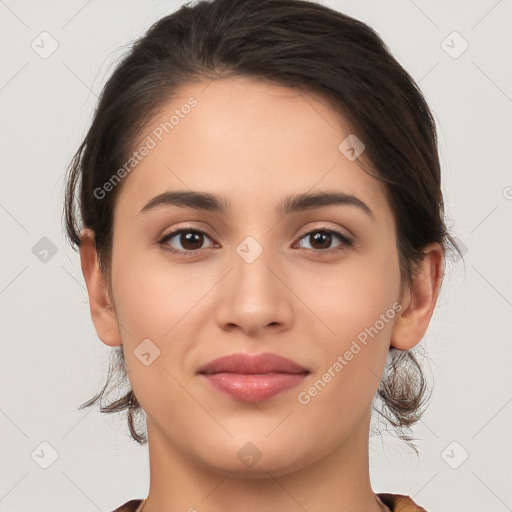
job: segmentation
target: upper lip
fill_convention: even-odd
[[[252,355],[241,353],[236,353],[213,360],[202,367],[197,372],[201,374],[209,374],[229,372],[229,373],[248,374],[287,373],[308,373],[310,371],[289,359],[272,353],[265,353]]]

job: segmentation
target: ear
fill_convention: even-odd
[[[94,232],[91,229],[87,228],[81,231],[80,240],[80,255],[82,272],[86,283],[88,294],[91,317],[95,327],[97,335],[106,345],[113,346],[117,346],[122,344],[121,338],[118,326],[117,318],[108,293],[107,283],[103,273],[100,268],[97,255]]]
[[[406,292],[401,302],[403,308],[401,313],[396,317],[391,336],[391,346],[400,350],[409,350],[418,344],[424,336],[430,322],[437,300],[443,278],[444,258],[444,251],[441,245],[437,243],[433,243],[426,246],[423,251],[425,255],[424,259],[419,268],[417,276],[412,283],[411,289]]]

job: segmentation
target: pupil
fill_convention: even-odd
[[[323,234],[319,232],[317,232],[313,235],[312,235],[315,241],[315,243],[319,242],[321,243],[319,244],[324,246],[320,247],[322,249],[329,248],[331,240],[331,235],[327,233]],[[324,243],[322,245],[322,238]]]
[[[202,244],[201,234],[196,232],[187,232],[182,234],[182,238],[181,242],[183,247],[191,250],[201,248]],[[185,239],[185,244],[184,242]]]

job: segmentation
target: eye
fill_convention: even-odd
[[[191,228],[180,228],[164,235],[158,242],[164,249],[171,252],[188,256],[196,254],[202,249],[215,247],[216,245],[212,243],[206,247],[203,246],[206,240],[212,240],[204,231]],[[315,251],[320,253],[342,251],[353,245],[353,241],[341,233],[331,228],[324,227],[313,230],[305,234],[300,238],[299,243],[308,240],[310,247],[300,247]],[[333,247],[330,245],[337,240],[339,243]]]
[[[301,237],[300,241],[304,240],[309,241],[312,250],[317,250],[314,252],[331,252],[344,250],[353,245],[353,241],[336,230],[326,227],[322,228],[316,229],[307,233]],[[332,242],[336,240],[341,241],[335,247],[330,247]]]
[[[190,255],[204,248],[203,246],[205,239],[211,240],[207,234],[199,230],[190,228],[182,228],[166,234],[157,242],[165,249],[175,253]],[[176,244],[181,247],[176,248]],[[209,247],[213,247],[213,243],[212,245]]]

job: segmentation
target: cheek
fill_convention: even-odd
[[[311,410],[328,408],[335,404],[343,409],[349,408],[357,418],[364,414],[375,396],[386,362],[393,325],[401,307],[398,302],[400,283],[400,277],[397,254],[391,248],[387,253],[382,251],[374,257],[362,258],[352,265],[339,268],[337,272],[330,270],[323,281],[326,285],[309,288],[308,303],[324,324],[318,324],[325,334],[318,337],[322,354],[321,363],[316,369],[315,380],[308,389],[303,389],[307,395],[302,397],[307,401],[311,397]]]
[[[172,269],[165,263],[165,259],[161,258],[156,262],[150,259],[147,254],[133,252],[124,254],[120,245],[117,252],[113,256],[113,286],[116,302],[116,311],[119,319],[127,328],[129,332],[128,337],[136,341],[140,338],[153,338],[157,340],[162,340],[167,336],[171,336],[173,331],[179,328],[179,324],[193,305],[198,302],[204,292],[202,287],[192,285],[193,277],[189,272],[180,271],[179,266]]]
[[[318,307],[318,315],[333,332],[321,327],[326,334],[317,338],[321,344],[322,362],[317,366],[314,377],[299,392],[298,401],[304,408],[304,421],[313,422],[326,439],[339,436],[341,430],[348,431],[367,414],[377,391],[386,362],[392,328],[401,307],[397,302],[399,286],[399,274],[397,265],[392,258],[387,264],[368,266],[364,269],[353,269],[346,275],[333,277],[327,286],[318,288],[310,298]],[[318,422],[318,418],[326,418],[326,410],[334,418],[340,418],[340,422]]]
[[[173,378],[183,367],[183,362],[193,342],[191,334],[192,325],[195,320],[193,307],[204,294],[204,290],[192,285],[190,274],[177,270],[171,271],[168,265],[157,264],[149,258],[147,253],[133,251],[129,253],[123,251],[123,246],[119,244],[113,254],[113,267],[112,280],[117,317],[122,329],[123,350],[130,384],[145,411],[154,411],[164,403],[168,405],[171,411],[177,408],[183,409],[183,391]],[[146,366],[142,354],[146,352],[150,354]]]
[[[340,266],[338,270],[329,269],[323,278],[318,275],[317,286],[309,286],[302,292],[308,299],[308,304],[317,316],[324,321],[326,335],[324,339],[333,348],[340,350],[362,333],[361,339],[366,331],[376,325],[381,339],[389,336],[398,305],[400,278],[397,256],[391,251],[386,255],[381,253],[378,258],[362,258],[347,266]]]

